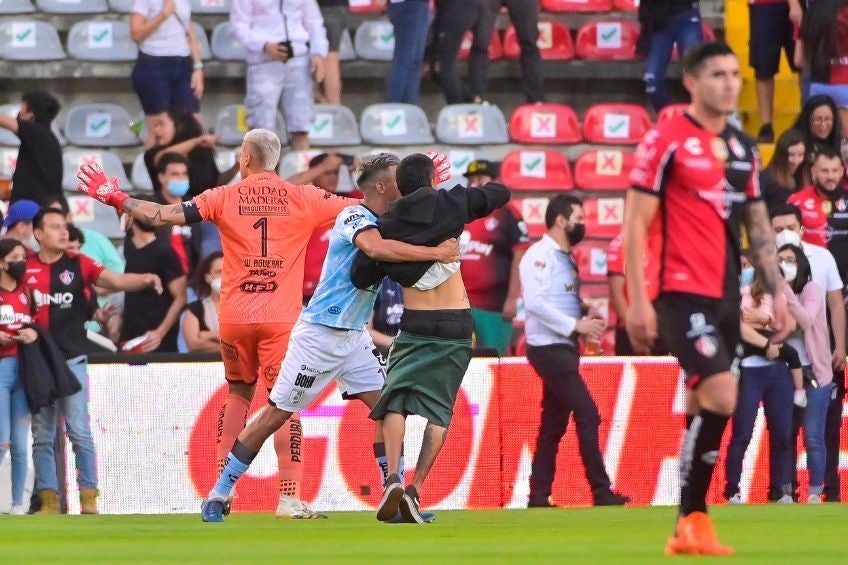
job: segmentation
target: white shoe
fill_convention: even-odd
[[[785,494],[776,502],[779,504],[794,504],[794,500],[791,494]]]
[[[27,511],[26,507],[22,504],[17,504],[19,505],[13,505],[11,509],[9,514],[12,515],[26,515]]]
[[[727,500],[728,504],[743,504],[740,493],[736,493],[729,499]]]
[[[276,511],[276,517],[284,519],[319,519],[328,517],[311,509],[304,503],[291,496],[281,495],[279,501]]]
[[[821,504],[822,502],[822,495],[820,494],[809,494],[808,496],[807,503],[810,504]]]

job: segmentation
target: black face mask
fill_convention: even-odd
[[[566,231],[566,235],[569,245],[572,246],[576,245],[584,239],[585,235],[585,224],[576,224],[571,231]]]
[[[26,261],[11,261],[7,263],[7,270],[10,276],[14,278],[15,280],[19,280],[23,278],[26,272]]]

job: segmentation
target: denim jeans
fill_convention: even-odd
[[[742,367],[737,405],[732,418],[732,433],[727,455],[725,496],[729,498],[739,491],[744,456],[751,440],[758,408],[762,400],[764,407],[769,435],[770,449],[770,484],[774,487],[783,487],[791,484],[791,466],[790,443],[792,439],[793,385],[787,366],[783,363],[776,363],[762,367]]]
[[[429,28],[432,18],[428,2],[406,0],[399,3],[389,3],[388,8],[389,19],[394,27],[395,45],[392,60],[386,82],[386,98],[388,102],[419,104],[421,75]]]
[[[11,456],[11,472],[12,501],[13,505],[19,505],[23,503],[23,495],[26,479],[28,463],[27,444],[31,418],[22,383],[18,373],[18,362],[16,357],[5,357],[0,360],[0,463],[8,450]]]
[[[703,41],[702,24],[700,13],[696,8],[678,14],[670,19],[662,30],[655,32],[651,40],[649,51],[646,61],[644,79],[646,86],[646,92],[655,111],[659,111],[665,106],[669,104],[665,83],[666,72],[675,44],[677,45],[681,57],[689,47]]]
[[[54,444],[56,430],[57,410],[64,416],[66,429],[74,452],[77,472],[77,481],[80,488],[97,488],[96,456],[94,443],[90,428],[90,420],[88,410],[89,385],[88,381],[86,357],[82,356],[68,360],[69,367],[81,384],[83,389],[73,395],[59,399],[54,406],[43,408],[33,418],[33,457],[35,469],[35,491],[47,489],[59,490]]]
[[[821,494],[824,480],[826,455],[824,436],[826,419],[832,390],[834,385],[831,383],[822,387],[814,388],[808,386],[806,390],[808,403],[804,415],[804,439],[807,452],[807,465],[809,476],[810,494]]]

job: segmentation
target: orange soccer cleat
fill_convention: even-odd
[[[691,555],[728,556],[733,554],[733,549],[723,545],[719,542],[714,528],[708,515],[703,512],[694,512],[679,519],[676,529],[676,534],[670,538],[665,549],[666,555]]]

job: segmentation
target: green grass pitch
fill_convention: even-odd
[[[676,509],[664,508],[589,508],[476,511],[441,511],[435,523],[424,525],[389,525],[377,523],[372,513],[331,513],[328,520],[282,521],[269,514],[232,514],[224,524],[202,524],[198,515],[68,516],[0,516],[0,561],[7,564],[36,563],[172,562],[177,563],[424,563],[443,565],[450,563],[604,563],[692,561],[690,557],[667,558],[662,553]],[[848,507],[840,504],[819,505],[722,506],[711,511],[721,540],[735,548],[737,554],[730,561],[761,563],[848,563]]]

